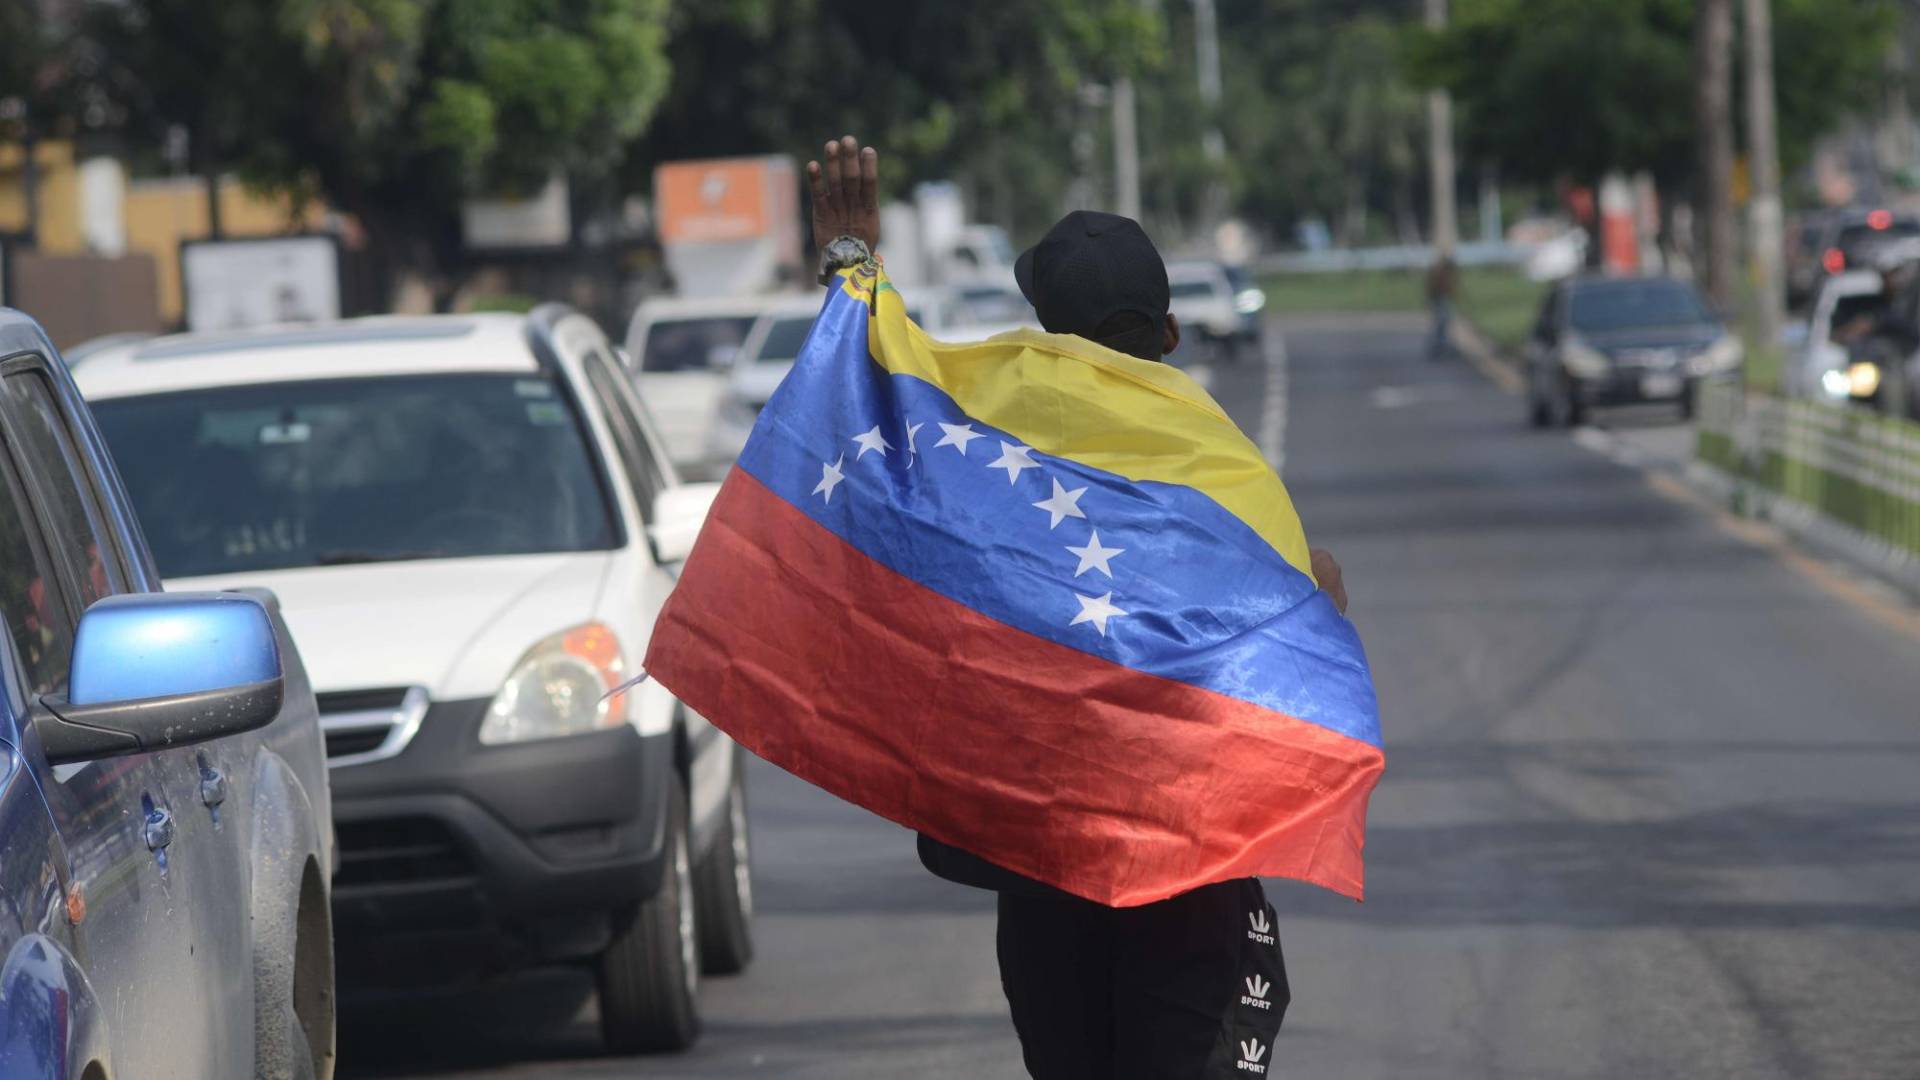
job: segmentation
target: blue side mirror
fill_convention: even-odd
[[[50,763],[59,764],[150,751],[237,734],[264,726],[278,716],[284,695],[283,668],[271,616],[257,599],[230,593],[154,594],[108,597],[97,602],[84,613],[76,635],[67,696],[42,698],[34,724]]]

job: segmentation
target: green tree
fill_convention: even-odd
[[[920,179],[951,178],[964,184],[988,216],[1026,234],[1040,229],[1061,210],[1060,196],[1075,172],[1072,137],[1087,126],[1081,88],[1158,61],[1161,20],[1132,0],[1009,0],[992,4],[849,5],[818,0],[733,0],[729,3],[685,3],[674,11],[671,49],[677,64],[673,85],[649,133],[629,157],[626,185],[647,191],[654,165],[679,158],[784,152],[805,159],[829,136],[850,131],[881,146],[888,156],[884,181],[895,192]]]
[[[134,85],[149,136],[161,125],[182,124],[194,132],[203,164],[235,170],[257,187],[319,198],[359,219],[375,252],[394,269],[421,274],[444,303],[459,283],[462,254],[458,208],[470,196],[527,192],[559,173],[590,189],[611,175],[665,93],[669,70],[665,49],[667,0],[252,0],[99,0],[95,11]]]
[[[1608,170],[1649,170],[1666,186],[1684,186],[1694,178],[1691,44],[1696,6],[1691,0],[1455,0],[1450,24],[1442,33],[1414,32],[1407,52],[1415,79],[1450,89],[1463,112],[1461,128],[1469,155],[1499,163],[1503,176],[1546,183],[1567,179],[1589,182]],[[1804,160],[1814,138],[1852,110],[1868,104],[1882,60],[1892,7],[1888,0],[1775,0],[1775,33],[1782,159],[1787,167]]]

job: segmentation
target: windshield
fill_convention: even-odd
[[[1690,325],[1713,322],[1714,318],[1691,287],[1679,282],[1664,280],[1610,282],[1576,289],[1571,297],[1570,322],[1574,329],[1589,334],[1641,327]]]
[[[178,577],[361,562],[608,549],[617,537],[608,504],[573,410],[549,376],[471,374],[345,379],[247,386],[100,401],[93,408],[126,483],[163,576]]]
[[[736,349],[745,341],[754,321],[753,316],[715,316],[658,321],[648,329],[640,370],[647,372],[700,371],[715,370],[715,349]]]
[[[810,316],[776,318],[772,323],[755,359],[758,363],[790,363],[796,358],[812,328],[814,317]]]

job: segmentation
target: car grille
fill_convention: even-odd
[[[1674,348],[1650,348],[1646,349],[1624,349],[1615,354],[1615,359],[1619,366],[1626,368],[1657,371],[1670,369],[1678,365],[1681,357],[1681,350]]]
[[[365,886],[456,883],[474,879],[474,869],[445,825],[428,818],[400,818],[336,824],[336,841],[341,866],[335,878],[336,890]]]
[[[329,767],[344,767],[392,757],[401,752],[416,732],[430,704],[425,690],[419,686],[322,692],[316,695],[326,747]]]

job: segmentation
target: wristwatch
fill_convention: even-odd
[[[867,244],[859,238],[848,235],[842,235],[828,242],[821,250],[819,281],[820,285],[828,285],[839,270],[860,266],[874,258]]]

